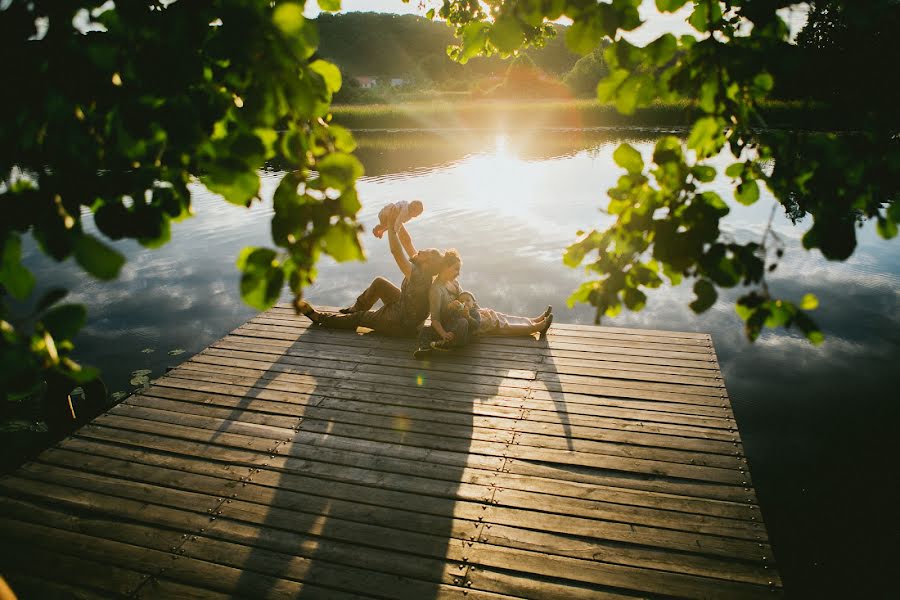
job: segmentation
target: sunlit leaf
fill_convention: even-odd
[[[336,12],[340,11],[341,7],[341,0],[316,0],[321,10],[329,12]]]
[[[525,38],[520,25],[515,18],[510,15],[497,19],[491,28],[489,36],[491,43],[499,50],[504,53],[511,52],[516,49],[524,42]]]
[[[276,27],[286,34],[293,35],[297,33],[303,28],[305,19],[303,15],[303,4],[294,2],[282,2],[277,5],[272,16],[272,20]]]
[[[341,89],[342,83],[341,73],[337,66],[324,60],[317,60],[309,63],[309,68],[323,77],[330,92],[335,93]]]
[[[630,173],[638,174],[642,172],[644,164],[641,155],[637,150],[627,143],[623,143],[613,152],[613,158],[617,165],[625,169]]]
[[[816,296],[812,293],[808,293],[803,296],[799,307],[803,310],[814,310],[819,307],[819,302]]]
[[[361,248],[356,230],[341,225],[337,225],[330,228],[323,237],[324,251],[339,262],[351,260],[361,260],[364,256]]]
[[[317,169],[321,178],[323,183],[327,186],[342,190],[350,186],[359,177],[363,175],[364,171],[363,166],[355,156],[343,153],[332,153],[323,158],[317,165]]]

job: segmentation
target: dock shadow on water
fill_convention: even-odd
[[[280,317],[256,319],[242,329],[251,334],[253,327],[277,328],[296,337],[275,352],[270,338],[264,341],[268,348],[258,355],[262,341],[234,334],[205,353],[246,359],[246,368],[263,370],[226,423],[242,421],[242,413],[251,409],[294,419],[290,434],[274,441],[268,458],[254,469],[233,504],[225,507],[219,519],[244,520],[238,501],[257,503],[252,511],[261,516],[243,542],[248,550],[237,566],[243,571],[233,593],[257,597],[286,593],[298,598],[341,597],[343,593],[426,599],[464,588],[466,544],[479,534],[481,507],[494,491],[484,482],[503,465],[502,451],[516,433],[500,421],[476,414],[475,406],[490,406],[486,413],[515,418],[521,415],[515,396],[526,397],[527,387],[508,387],[505,369],[481,366],[484,348],[419,363],[411,359],[412,340],[313,328],[285,311]],[[507,407],[496,400],[501,390],[511,397]]]

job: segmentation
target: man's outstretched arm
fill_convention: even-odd
[[[409,259],[404,252],[404,248],[399,239],[397,232],[392,228],[388,228],[388,235],[391,252],[399,268],[405,277],[409,276],[411,272],[411,264]],[[409,238],[408,233],[405,237]]]
[[[409,258],[411,258],[418,252],[412,242],[411,237],[403,224],[400,224],[397,230],[399,239]]]

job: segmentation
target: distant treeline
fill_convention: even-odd
[[[510,99],[559,100],[573,97],[594,98],[597,83],[608,73],[601,47],[584,57],[570,52],[565,43],[565,26],[555,26],[558,34],[541,48],[531,48],[512,61],[495,57],[473,59],[463,66],[447,58],[446,47],[457,43],[452,30],[443,23],[417,16],[376,13],[350,13],[334,15],[323,13],[317,19],[320,35],[319,55],[339,65],[346,83],[335,99],[336,104],[394,104],[426,99],[431,95],[455,100]],[[837,0],[820,0],[811,4],[808,22],[793,44],[782,44],[777,60],[769,60],[776,84],[769,98],[775,102],[766,109],[777,122],[785,118],[817,123],[838,121],[837,127],[853,127],[853,120],[865,118],[864,106],[897,106],[900,102],[900,71],[890,67],[900,52],[900,10],[889,11],[883,20],[864,19],[865,11],[852,11]],[[815,118],[804,117],[796,100],[816,105]],[[372,89],[361,89],[356,77],[375,77],[379,83]],[[891,114],[883,109],[878,115]],[[671,107],[662,111],[668,116]]]
[[[452,30],[443,23],[412,15],[352,12],[334,15],[323,13],[317,19],[320,35],[319,55],[339,65],[347,84],[336,102],[377,100],[379,94],[408,91],[473,92],[484,95],[503,95],[503,83],[507,80],[512,62],[498,57],[477,58],[462,66],[447,58],[446,48],[456,42]],[[530,49],[517,61],[519,68],[513,70],[514,78],[527,79],[526,71],[530,71],[532,88],[548,88],[536,94],[542,97],[562,96],[565,88],[561,83],[582,58],[568,49],[565,44],[562,26],[557,26],[559,34],[543,47]],[[591,94],[605,69],[600,58],[581,61],[578,82]],[[384,83],[376,91],[360,90],[356,81],[357,77],[373,77]],[[390,78],[402,79],[403,83],[391,91]]]

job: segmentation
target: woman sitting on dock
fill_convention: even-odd
[[[479,308],[472,293],[463,291],[458,281],[462,261],[455,250],[448,250],[445,255],[445,264],[433,281],[429,294],[431,326],[423,329],[420,335],[415,357],[420,359],[425,357],[430,350],[446,350],[467,345],[477,336],[529,336],[535,333],[545,335],[553,320],[552,307],[548,306],[544,313],[535,318],[507,315],[488,308]]]
[[[357,299],[354,305],[338,312],[322,311],[317,310],[307,302],[302,300],[297,303],[296,309],[318,325],[331,328],[350,329],[365,327],[382,334],[396,336],[415,336],[419,327],[423,324],[429,310],[429,291],[433,278],[445,265],[447,258],[437,249],[416,250],[404,226],[400,225],[396,230],[392,228],[388,230],[390,250],[404,278],[400,289],[383,277],[377,277]],[[370,310],[379,299],[385,305],[374,311]]]

